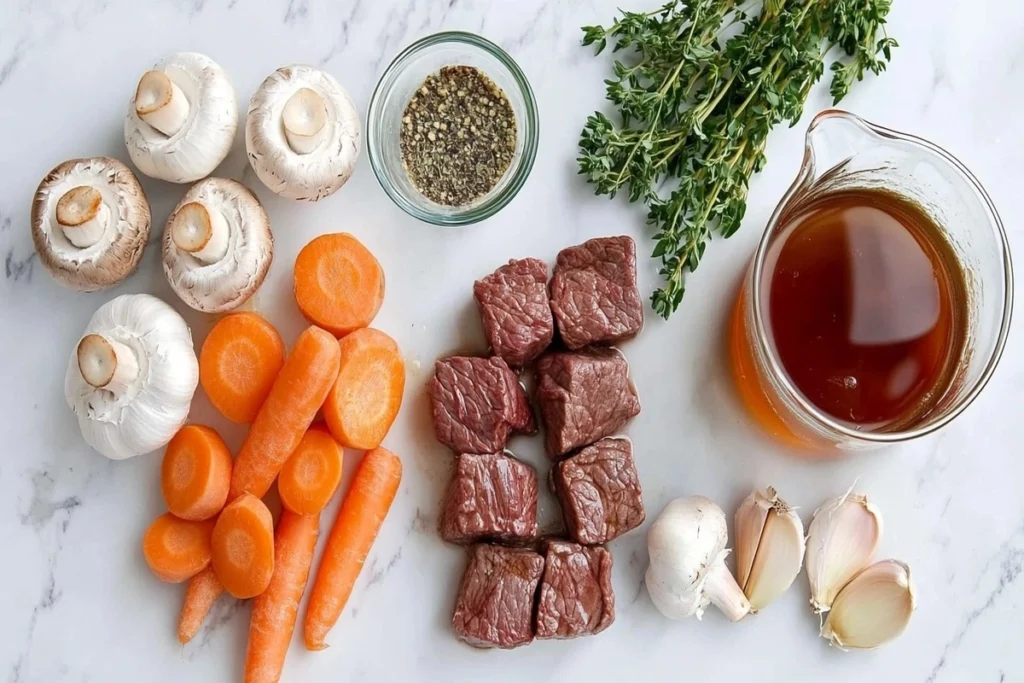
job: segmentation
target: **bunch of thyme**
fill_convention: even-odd
[[[607,98],[616,106],[621,122],[617,125],[601,112],[589,117],[580,139],[579,168],[598,193],[613,197],[623,189],[631,202],[643,201],[649,209],[647,221],[655,229],[653,257],[661,259],[664,284],[651,298],[655,312],[667,319],[678,307],[684,295],[684,272],[696,270],[714,230],[726,238],[738,230],[745,211],[749,178],[764,167],[766,137],[778,122],[798,123],[810,88],[823,74],[827,53],[835,47],[844,55],[832,64],[831,95],[836,103],[868,72],[883,72],[896,41],[886,35],[884,25],[892,0],[765,0],[755,3],[732,0],[673,0],[652,13],[625,12],[611,27],[585,26],[583,45],[595,45],[598,54],[612,41],[614,51],[629,50],[631,59],[614,61],[614,78],[606,80]]]

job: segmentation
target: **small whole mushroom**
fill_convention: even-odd
[[[737,621],[750,612],[750,604],[726,565],[727,521],[724,513],[718,505],[701,495],[672,500],[655,521],[648,532],[650,563],[644,581],[652,601],[662,614],[675,620],[696,615],[699,620],[708,604],[714,603],[731,621]]]
[[[250,101],[246,123],[246,145],[249,161],[261,181],[275,193],[291,199],[316,201],[332,194],[345,184],[351,175],[359,153],[361,129],[358,113],[350,96],[330,74],[310,66],[294,65],[280,68],[265,79]]]
[[[169,283],[179,298],[195,310],[210,313],[219,313],[234,309],[248,300],[264,281],[272,261],[274,244],[268,217],[256,196],[241,183],[230,179],[208,178],[192,186],[170,216],[164,228],[162,250],[164,271]]]
[[[138,179],[125,164],[108,156],[67,160],[51,170],[39,185],[34,197],[31,213],[31,229],[34,245],[42,265],[59,283],[74,290],[92,292],[120,283],[137,268],[149,237],[151,220],[150,207]]]
[[[142,76],[130,104],[124,127],[125,141],[132,160],[144,175],[176,183],[189,183],[208,176],[227,156],[237,130],[238,116],[235,92],[224,70],[210,58],[198,53],[178,53],[165,58]]]
[[[78,419],[83,437],[89,445],[110,459],[119,460],[147,453],[166,445],[185,421],[198,383],[198,364],[188,326],[178,313],[163,301],[146,294],[121,295],[100,307],[92,317],[70,358],[65,379],[65,398]]]

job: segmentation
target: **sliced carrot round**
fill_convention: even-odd
[[[300,515],[310,515],[318,513],[325,507],[339,485],[342,474],[343,450],[328,430],[322,427],[315,426],[307,430],[299,445],[286,462],[279,475],[277,485],[282,504],[289,510]]]
[[[204,520],[213,517],[223,508],[227,498],[231,478],[232,456],[227,446],[217,432],[210,427],[198,425],[185,425],[168,443],[162,463],[161,486],[164,499],[170,512],[180,518],[188,520]]]
[[[213,327],[202,346],[199,359],[200,381],[212,404],[228,419],[237,423],[249,423],[253,421],[267,396],[285,360],[285,346],[276,329],[264,318],[253,312],[241,312],[226,316]]]
[[[212,537],[212,563],[217,576],[228,593],[239,599],[251,598],[263,592],[269,584],[274,570],[274,554],[273,521],[270,511],[262,501],[250,494],[243,494],[224,508],[217,520]]]
[[[178,583],[188,580],[206,568],[211,563],[211,537],[214,526],[213,520],[201,521],[193,521],[180,519],[169,513],[165,513],[156,519],[145,532],[143,543],[143,553],[149,567],[158,578],[169,583]]]
[[[340,374],[328,395],[323,407],[324,417],[334,437],[345,447],[368,450],[378,447],[390,429],[400,409],[405,385],[405,367],[398,345],[391,337],[373,327],[355,331],[340,340],[341,358]]]
[[[328,330],[338,337],[370,324],[378,312],[384,298],[385,282],[383,270],[374,255],[353,236],[345,233],[324,234],[309,242],[298,254],[294,267],[295,295],[298,306],[305,317],[312,323]]]

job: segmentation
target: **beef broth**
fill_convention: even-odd
[[[824,412],[840,420],[877,429],[903,425],[927,412],[949,387],[965,343],[967,312],[965,276],[953,249],[931,218],[915,204],[885,191],[856,190],[824,195],[790,220],[766,260],[769,335],[787,374],[807,399]]]

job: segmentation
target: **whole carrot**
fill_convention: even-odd
[[[267,589],[254,599],[253,603],[244,673],[244,683],[277,683],[280,678],[296,621],[300,601],[305,588],[318,536],[319,514],[300,515],[284,509],[276,531],[275,548],[275,566],[273,576]]]
[[[217,576],[213,568],[209,566],[190,580],[186,592],[179,620],[178,633],[179,641],[183,644],[187,643],[198,633],[203,621],[220,595],[224,592],[224,588]]]
[[[377,448],[366,453],[345,496],[329,536],[313,587],[306,615],[304,632],[306,648],[310,650],[320,650],[326,647],[325,638],[340,616],[372,545],[395,497],[401,480],[402,466],[399,458],[386,449]]]
[[[312,422],[338,376],[340,363],[340,350],[337,340],[328,332],[312,325],[300,335],[253,422],[247,437],[234,463],[229,501],[247,491],[258,498],[263,497]]]

